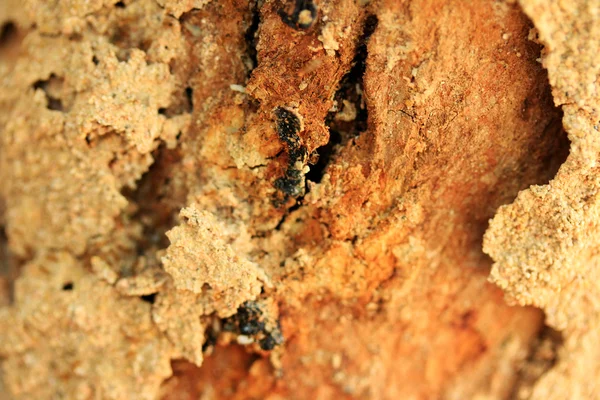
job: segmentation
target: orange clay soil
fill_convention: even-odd
[[[600,399],[600,194],[600,91],[600,4],[594,1],[390,0],[88,0],[0,0],[0,328],[1,398],[14,399],[559,399]]]

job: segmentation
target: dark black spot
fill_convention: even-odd
[[[124,2],[122,1],[116,2],[114,6],[118,8],[125,8],[126,6]]]
[[[39,80],[34,83],[33,86],[34,89],[41,89],[45,93],[47,100],[48,105],[47,106],[48,110],[63,111],[63,107],[62,102],[60,99],[53,97],[48,94],[48,86],[51,80],[56,80],[60,81],[61,80],[55,76],[57,75],[51,74],[47,80]]]
[[[154,304],[156,296],[156,293],[140,296],[141,300],[150,304]]]
[[[278,321],[277,327],[270,332],[267,333],[265,337],[260,340],[259,343],[260,347],[264,350],[272,350],[275,346],[280,345],[284,342],[284,340],[279,322]]]
[[[166,111],[166,108],[159,108],[158,110],[158,114],[163,115],[165,115]]]
[[[48,104],[47,108],[50,110],[61,111],[63,111],[63,108],[62,101],[59,99],[54,98],[50,96],[46,96],[48,97]]]
[[[71,282],[65,282],[67,283],[63,284],[62,289],[64,291],[69,291],[73,290],[74,286],[75,285]]]
[[[269,335],[264,338],[260,340],[259,344],[260,344],[261,349],[266,350],[268,351],[273,349],[276,345],[275,339],[270,335]]]
[[[16,25],[12,22],[7,22],[1,27],[0,32],[0,47],[8,43],[17,37],[17,30]]]
[[[249,301],[247,301],[239,307],[236,314],[228,318],[223,321],[223,330],[233,332],[237,332],[246,335],[254,335],[260,332],[264,329],[264,322],[262,316],[262,311],[256,303]]]
[[[295,0],[295,5],[292,14],[288,14],[287,12],[281,9],[277,12],[283,22],[290,27],[294,29],[308,29],[313,25],[317,18],[317,8],[312,0]],[[300,16],[303,12],[303,16],[308,10],[310,17],[305,21],[301,20]]]
[[[281,344],[284,340],[279,323],[275,328],[267,329],[264,315],[260,304],[252,301],[247,301],[239,307],[236,314],[221,321],[221,330],[253,337],[255,342],[258,342],[261,348],[265,350],[271,350],[277,345]],[[207,337],[207,349],[212,341],[216,342],[216,337],[219,333],[211,332],[210,328],[206,333]],[[211,339],[211,334],[214,334],[214,339]]]
[[[366,45],[367,42],[370,37],[375,31],[377,27],[378,23],[378,17],[374,14],[369,14],[366,19],[364,24],[362,37],[361,38],[362,41],[361,46],[362,44]]]
[[[128,48],[129,46],[126,45],[129,38],[129,32],[122,26],[117,26],[112,30],[109,38],[110,42],[123,50]]]
[[[36,80],[38,81],[34,82],[33,87],[35,90],[40,89],[45,90],[48,82],[47,80]]]
[[[260,332],[264,329],[264,323],[257,321],[248,321],[247,323],[241,324],[240,325],[240,333],[246,335],[254,335]]]
[[[83,35],[79,33],[75,32],[72,33],[67,36],[70,41],[79,42],[83,39]]]
[[[92,55],[92,61],[94,65],[98,65],[99,63],[99,62],[98,58],[94,55],[93,57]]]
[[[261,310],[252,303],[247,302],[239,308],[237,313],[236,318],[238,322],[239,332],[245,335],[254,335],[260,332],[264,329],[264,321],[261,320],[262,314]]]
[[[185,94],[188,102],[188,111],[191,113],[193,110],[193,90],[192,88],[188,86],[185,90]]]

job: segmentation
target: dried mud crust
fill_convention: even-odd
[[[484,249],[495,261],[491,274],[491,281],[504,289],[511,301],[521,305],[533,305],[545,311],[547,324],[562,333],[562,345],[557,351],[555,365],[535,382],[524,384],[517,393],[522,397],[538,399],[585,398],[600,398],[600,310],[598,301],[600,294],[598,247],[600,242],[599,213],[600,172],[597,165],[600,154],[600,95],[597,90],[600,76],[600,56],[597,50],[600,43],[600,28],[598,24],[600,5],[594,2],[578,1],[571,2],[523,0],[520,5],[537,27],[534,38],[544,45],[542,61],[548,73],[555,104],[564,111],[563,123],[571,142],[569,156],[550,183],[523,191],[512,204],[500,208],[485,236]]]
[[[536,1],[508,2],[443,0],[313,1],[161,0],[23,1],[0,2],[0,23],[4,24],[0,54],[0,264],[0,343],[4,388],[12,398],[265,398],[276,399],[541,397],[576,389],[583,398],[594,389],[585,377],[576,375],[578,366],[598,370],[594,289],[595,179],[597,103],[592,83],[597,78],[593,10],[575,1],[572,10]],[[545,332],[540,309],[506,305],[501,290],[486,281],[490,277],[518,303],[543,308],[551,326],[563,332],[565,343],[557,346]],[[482,236],[499,206],[483,244],[496,265],[482,252]],[[573,142],[567,161],[568,143],[561,119]],[[539,30],[539,45],[525,10]]]

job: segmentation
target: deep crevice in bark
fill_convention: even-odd
[[[132,218],[142,222],[144,229],[142,237],[138,242],[138,254],[144,254],[145,250],[149,248],[165,249],[170,244],[165,234],[176,224],[178,212],[185,204],[166,204],[163,199],[170,197],[164,193],[170,180],[171,167],[180,161],[179,151],[175,149],[168,149],[163,145],[153,152],[154,162],[142,176],[138,182],[136,189],[124,189],[122,194],[131,202],[135,204],[138,208]]]
[[[537,339],[532,343],[530,353],[518,373],[516,381],[511,394],[508,398],[524,398],[523,393],[530,393],[536,383],[544,374],[555,366],[558,360],[558,349],[563,346],[564,340],[562,333],[545,325],[541,330]]]
[[[4,23],[0,29],[0,49],[8,45],[11,41],[16,40],[17,36],[17,28],[14,23],[9,21],[9,22]]]
[[[245,38],[247,49],[246,54],[248,61],[249,66],[248,71],[248,79],[253,69],[257,67],[258,63],[257,58],[257,50],[256,48],[258,39],[256,35],[260,24],[260,11],[257,2],[255,2],[252,8],[252,18],[251,23],[247,30],[246,29]]]
[[[363,77],[366,71],[366,65],[368,53],[368,43],[378,24],[378,19],[376,15],[370,14],[365,19],[361,36],[357,45],[351,69],[341,80],[335,98],[337,110],[329,113],[325,121],[330,133],[330,138],[327,144],[317,149],[318,161],[310,167],[310,171],[306,175],[307,181],[320,183],[327,167],[335,154],[336,146],[345,144],[350,140],[358,136],[368,128],[368,112],[364,97]]]

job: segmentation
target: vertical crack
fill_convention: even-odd
[[[320,183],[322,179],[326,169],[335,153],[336,147],[342,143],[342,135],[336,130],[330,129],[330,138],[327,144],[317,149],[318,160],[315,164],[310,166],[310,170],[306,175],[306,180],[311,182]]]
[[[317,149],[317,160],[306,175],[307,180],[317,183],[321,182],[326,169],[336,152],[338,145],[343,145],[367,130],[368,122],[368,112],[364,96],[364,75],[366,71],[366,64],[368,53],[368,43],[378,24],[378,19],[376,15],[370,13],[365,19],[361,36],[357,45],[351,69],[342,79],[338,90],[335,96],[336,105],[334,110],[328,114],[325,122],[330,132],[330,140],[326,145]]]
[[[335,97],[337,110],[329,114],[327,121],[329,127],[341,133],[343,144],[367,129],[368,119],[368,112],[364,96],[364,78],[368,53],[368,43],[378,24],[378,19],[376,15],[370,14],[365,19],[363,27],[363,32],[359,40],[351,69],[342,79],[338,90]]]
[[[260,21],[260,15],[259,8],[257,2],[254,2],[252,9],[252,17],[250,25],[246,31],[245,36],[246,45],[245,62],[248,68],[248,79],[254,67],[255,69],[258,64],[257,57],[257,32],[259,27]]]

